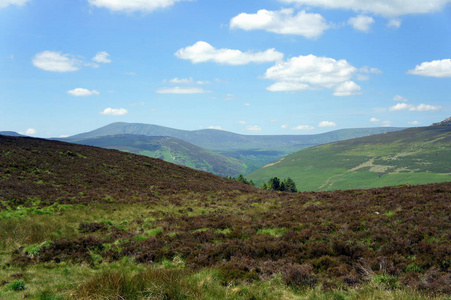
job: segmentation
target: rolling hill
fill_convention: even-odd
[[[451,181],[451,127],[442,122],[428,127],[412,128],[404,130],[337,142],[306,149],[300,151],[283,158],[248,175],[247,178],[252,180],[258,185],[272,177],[286,178],[291,177],[295,182],[299,190],[321,191],[343,189],[357,189],[408,184],[419,184]]]
[[[72,142],[96,137],[127,134],[151,136],[164,136],[176,138],[206,149],[231,157],[241,160],[246,164],[247,169],[242,172],[247,174],[258,169],[263,166],[285,156],[302,149],[322,144],[380,133],[395,131],[403,128],[387,128],[389,127],[378,128],[344,129],[320,134],[308,135],[245,135],[237,134],[221,130],[208,129],[189,131],[176,129],[155,125],[135,123],[125,123],[117,122],[86,133],[79,134],[60,140]]]
[[[214,175],[144,156],[89,146],[32,138],[0,136],[0,299],[294,299],[447,299],[451,294],[450,276],[451,222],[448,214],[451,182],[425,185],[389,187],[376,189],[326,192],[284,193],[262,190]],[[443,136],[423,131],[432,143]]]
[[[105,136],[78,140],[74,143],[100,147],[108,149],[115,149],[161,159],[169,162],[212,173],[221,176],[236,176],[246,171],[246,166],[242,161],[220,154],[205,149],[176,138],[155,136],[147,136],[127,134],[121,134],[123,135]]]

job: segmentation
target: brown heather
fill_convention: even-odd
[[[143,208],[126,221],[80,218],[75,232],[64,236],[55,236],[32,255],[24,249],[26,241],[11,252],[10,265],[26,268],[44,263],[69,263],[85,265],[94,268],[104,264],[112,264],[127,259],[144,266],[167,265],[170,271],[160,271],[170,278],[210,270],[218,270],[220,282],[225,286],[237,284],[251,284],[280,276],[286,286],[296,291],[320,287],[325,291],[353,288],[373,283],[387,290],[407,289],[436,295],[451,296],[451,183],[314,193],[283,193],[259,190],[234,181],[146,157],[97,148],[36,139],[6,137],[0,136],[0,156],[1,212],[16,212],[18,207],[38,207],[42,209],[57,204],[83,205],[94,210],[100,208],[112,216],[120,210],[132,210],[135,205]],[[83,293],[94,292],[102,280],[106,289],[114,289],[113,280],[122,281],[144,285],[142,278],[158,277],[156,271],[143,271],[141,278],[117,272],[103,274],[82,284],[76,293],[86,298],[93,297]],[[191,286],[188,297],[198,297],[203,292]],[[183,268],[183,273],[178,273],[170,268]]]

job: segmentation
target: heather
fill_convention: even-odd
[[[292,193],[261,190],[239,182],[163,162],[152,158],[97,148],[35,139],[0,137],[0,266],[0,298],[20,299],[24,297],[43,299],[383,299],[449,299],[451,295],[451,182],[416,186],[410,185],[373,189],[310,193]]]

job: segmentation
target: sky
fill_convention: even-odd
[[[114,122],[146,123],[187,130],[220,129],[242,134],[313,134],[347,128],[427,126],[451,116],[451,0],[214,0],[0,0],[0,131],[14,131],[37,137],[63,137],[93,130]]]

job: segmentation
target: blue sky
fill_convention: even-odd
[[[329,0],[106,0],[0,0],[0,131],[11,130],[38,137],[61,137],[89,131],[113,122],[137,122],[190,130],[213,128],[244,134],[311,134],[346,128],[389,126],[404,127],[428,125],[451,116],[451,0],[349,0],[345,1]]]

